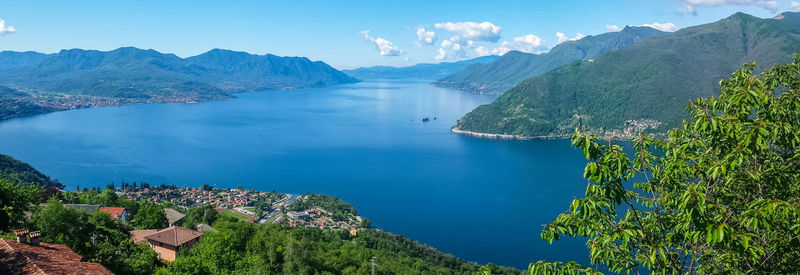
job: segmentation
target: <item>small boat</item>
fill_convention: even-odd
[[[428,122],[430,119],[427,117],[426,117],[421,120],[424,122]]]

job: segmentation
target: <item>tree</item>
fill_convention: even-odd
[[[88,254],[92,246],[89,243],[90,237],[90,233],[94,230],[93,226],[89,223],[87,215],[79,210],[70,207],[66,207],[59,201],[55,199],[51,199],[46,206],[36,213],[33,218],[35,227],[41,232],[43,241],[47,242],[64,244],[82,255]]]
[[[147,201],[143,201],[139,203],[139,208],[137,212],[134,216],[135,226],[138,229],[159,229],[167,227],[168,223],[165,212],[161,206]]]
[[[0,231],[4,231],[12,227],[20,226],[25,220],[25,212],[31,210],[32,206],[37,205],[41,201],[42,187],[31,184],[18,184],[4,179],[0,179]]]
[[[186,215],[183,222],[183,226],[190,228],[202,223],[209,225],[212,225],[217,219],[217,212],[212,205],[203,205],[205,206],[194,207],[187,210]]]
[[[213,191],[213,187],[208,184],[204,184],[202,188],[205,191]]]
[[[728,79],[720,82],[722,93],[718,98],[697,99],[688,106],[691,119],[684,122],[681,128],[671,130],[665,140],[657,140],[641,135],[633,140],[634,158],[629,158],[620,145],[601,141],[595,136],[578,131],[572,138],[573,145],[580,149],[588,161],[584,175],[588,180],[585,197],[574,199],[568,210],[544,227],[540,237],[550,242],[565,236],[588,238],[591,263],[604,265],[614,272],[637,272],[641,269],[649,269],[654,273],[785,274],[800,273],[800,149],[800,54],[790,64],[776,66],[762,73],[759,79],[753,75],[755,63],[747,64]],[[597,272],[574,263],[556,263],[538,262],[530,266],[530,273]]]
[[[114,190],[115,189],[106,189],[101,192],[97,201],[98,201],[100,205],[105,206],[117,206],[119,205],[118,201],[119,197]]]

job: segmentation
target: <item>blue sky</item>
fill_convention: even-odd
[[[61,49],[74,48],[109,50],[124,46],[152,49],[185,57],[199,54],[214,48],[238,50],[261,54],[270,53],[283,56],[302,56],[324,61],[339,69],[378,65],[405,66],[420,63],[451,61],[514,49],[532,52],[544,52],[559,42],[558,32],[563,34],[562,40],[607,32],[617,27],[658,23],[679,28],[716,21],[740,10],[759,17],[772,17],[781,12],[800,8],[800,3],[788,0],[723,0],[537,1],[229,1],[8,1],[0,0],[0,50],[55,52]]]

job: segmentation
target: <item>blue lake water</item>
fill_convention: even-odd
[[[586,262],[588,258],[583,240],[565,240],[549,245],[540,239],[541,225],[549,222],[567,208],[572,198],[583,194],[586,184],[582,177],[585,161],[567,140],[514,141],[481,139],[454,134],[449,129],[460,117],[481,104],[491,103],[495,97],[433,87],[424,82],[404,81],[372,81],[320,89],[307,89],[239,94],[233,99],[195,104],[159,104],[76,110],[0,122],[0,151],[27,162],[52,177],[60,179],[68,188],[102,186],[112,182],[133,181],[184,186],[199,186],[205,183],[218,187],[233,188],[237,185],[268,191],[273,190],[288,193],[325,193],[337,196],[351,203],[378,228],[406,236],[471,261],[526,268],[529,262],[541,259]],[[422,122],[422,117],[431,117],[430,122]]]

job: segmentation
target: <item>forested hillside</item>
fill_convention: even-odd
[[[800,51],[800,26],[797,13],[785,13],[773,19],[761,19],[740,12],[717,22],[683,29],[673,33],[649,38],[628,48],[598,56],[592,61],[579,61],[518,84],[491,104],[480,106],[460,119],[454,128],[468,131],[534,137],[565,137],[573,132],[576,126],[582,125],[590,131],[612,136],[629,136],[641,130],[653,133],[660,133],[677,126],[686,117],[684,109],[688,100],[719,95],[719,81],[738,69],[746,62],[757,61],[760,68],[768,68],[775,64],[788,63],[794,53]]]
[[[492,63],[472,65],[459,72],[436,81],[433,85],[479,93],[498,94],[504,92],[518,83],[528,78],[542,74],[559,67],[578,60],[587,60],[610,51],[626,48],[648,37],[660,35],[666,33],[649,27],[634,27],[628,26],[618,32],[611,32],[593,36],[588,36],[576,41],[567,41],[557,45],[548,52],[541,54],[533,54],[514,51],[505,54]]]
[[[56,180],[52,179],[35,169],[30,165],[5,154],[0,154],[0,179],[4,179],[13,182],[33,184],[46,187],[54,187],[63,188],[63,185]]]

